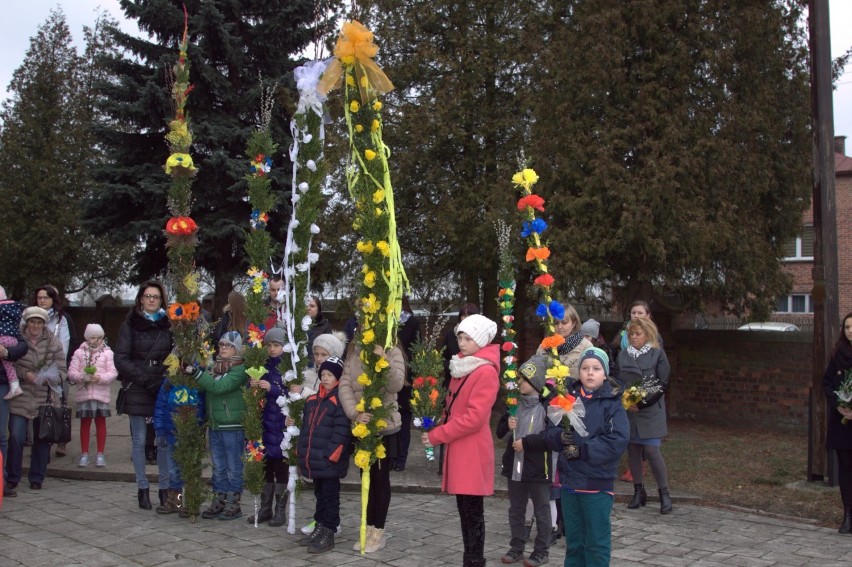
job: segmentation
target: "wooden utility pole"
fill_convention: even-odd
[[[809,0],[809,13],[812,109],[813,117],[814,157],[812,206],[815,238],[812,297],[814,304],[813,359],[810,391],[808,477],[810,481],[826,479],[833,485],[833,455],[827,455],[825,447],[826,419],[826,403],[822,388],[822,375],[831,349],[837,338],[839,316],[834,151],[834,142],[829,15],[828,0]]]

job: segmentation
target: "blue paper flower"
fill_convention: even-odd
[[[174,407],[178,407],[186,405],[196,405],[199,403],[198,390],[194,388],[189,388],[185,386],[177,386],[172,389],[169,395],[169,404]]]
[[[543,219],[537,218],[532,221],[524,221],[522,227],[521,236],[525,238],[530,236],[533,233],[540,234],[544,232],[548,225]]]
[[[430,429],[434,426],[434,422],[432,418],[428,417],[423,417],[422,420],[422,425],[424,429]]]
[[[553,317],[558,321],[564,320],[565,315],[565,310],[564,306],[554,299],[550,304],[550,312]]]
[[[536,315],[539,317],[546,317],[548,314],[547,305],[543,304],[545,303],[540,303],[537,308],[536,311]]]

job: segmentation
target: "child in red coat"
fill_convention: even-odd
[[[497,324],[481,315],[476,314],[465,317],[456,330],[460,353],[450,360],[451,379],[442,424],[421,436],[424,445],[446,444],[443,469],[442,490],[455,495],[460,516],[464,546],[464,566],[477,567],[485,566],[484,549],[485,528],[484,523],[484,496],[494,494],[494,447],[490,424],[490,414],[500,388],[498,373],[500,362],[499,346],[491,343],[497,332]]]

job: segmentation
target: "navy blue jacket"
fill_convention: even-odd
[[[582,421],[589,434],[586,438],[574,432],[574,441],[580,451],[580,459],[567,460],[562,453],[561,427],[551,425],[542,434],[523,437],[523,449],[559,451],[558,462],[559,480],[562,487],[577,490],[600,491],[613,492],[619,459],[626,449],[629,438],[629,426],[626,412],[621,404],[620,391],[614,390],[609,381],[605,383],[588,397],[581,396],[580,381],[575,381],[570,387],[568,393],[582,399],[585,409],[585,416]]]
[[[268,358],[265,366],[268,371],[261,379],[270,383],[270,388],[266,395],[266,401],[261,418],[263,431],[262,438],[265,449],[265,456],[270,459],[279,459],[288,457],[282,451],[280,446],[284,436],[283,433],[286,428],[285,419],[277,402],[278,396],[288,396],[288,388],[284,385],[280,371],[278,367],[281,361],[281,357]]]
[[[337,387],[328,392],[321,386],[319,392],[309,397],[305,403],[303,426],[298,438],[298,447],[297,452],[301,473],[308,478],[342,478],[346,476],[348,468],[348,461],[352,448],[351,424],[345,413],[339,400]]]

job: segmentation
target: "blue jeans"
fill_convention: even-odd
[[[245,441],[244,432],[241,428],[236,430],[209,430],[209,442],[211,453],[213,492],[217,493],[234,492],[242,492],[243,484],[243,457],[245,450]]]
[[[7,462],[8,433],[9,416],[9,401],[1,399],[9,392],[9,383],[4,384],[0,384],[0,453],[2,453],[3,463]],[[5,480],[5,466],[4,468],[3,474]]]
[[[156,441],[157,447],[157,457],[159,477],[159,490],[166,490],[170,489],[180,491],[183,487],[183,482],[178,464],[174,458],[174,445],[170,444],[166,437],[157,437]]]
[[[129,420],[131,432],[131,456],[138,489],[149,489],[149,483],[146,474],[146,459],[145,450],[147,426],[146,425],[146,416],[141,416],[129,415]]]
[[[9,439],[7,452],[8,460],[6,464],[6,481],[10,487],[17,486],[21,479],[24,445],[29,419],[18,415],[9,415]],[[30,466],[28,477],[29,483],[43,483],[50,460],[50,454],[51,444],[42,442],[34,437],[31,451]]]
[[[610,563],[611,547],[611,523],[610,518],[613,502],[613,496],[604,492],[578,494],[563,490],[561,494],[561,502],[566,540],[566,553],[564,563],[564,567],[608,567]]]

